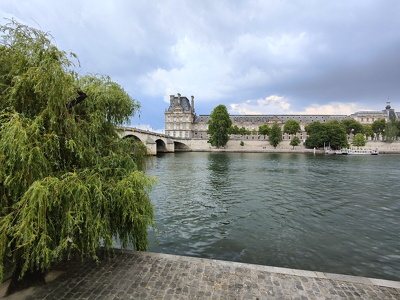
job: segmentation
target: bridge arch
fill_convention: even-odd
[[[184,151],[189,149],[191,148],[187,145],[181,142],[175,141],[174,142],[174,147],[175,151]]]
[[[131,138],[137,141],[139,141],[143,143],[143,141],[137,136],[133,134],[131,134],[123,136],[123,138]]]
[[[156,139],[156,149],[157,153],[161,153],[168,152],[167,149],[166,143],[161,139]]]
[[[159,152],[175,152],[175,148],[179,151],[185,151],[186,149],[190,149],[190,147],[184,143],[182,143],[183,139],[175,140],[175,138],[168,135],[148,131],[130,127],[118,127],[118,133],[121,138],[132,138],[136,140],[140,140],[147,148],[147,153],[150,155],[155,155]]]

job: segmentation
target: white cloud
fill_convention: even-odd
[[[13,17],[25,24],[50,32],[54,37],[54,41],[60,49],[75,52],[81,61],[80,73],[92,72],[110,75],[112,79],[118,81],[135,99],[139,99],[146,114],[142,116],[143,122],[159,128],[163,125],[159,114],[149,112],[166,109],[159,104],[169,103],[169,95],[179,93],[188,97],[195,96],[198,113],[207,114],[218,104],[225,104],[233,113],[242,114],[270,113],[347,114],[359,110],[360,104],[369,109],[384,108],[384,99],[389,95],[394,101],[392,106],[398,110],[400,95],[399,79],[400,20],[396,14],[400,7],[400,0],[388,0],[383,3],[371,0],[333,1],[322,5],[317,1],[261,1],[245,0],[241,1],[211,0],[194,1],[174,0],[157,1],[139,0],[132,1],[120,0],[109,1],[75,0],[57,3],[47,0],[0,0],[0,18]]]
[[[230,109],[229,110],[230,114],[246,114],[250,115],[263,114],[281,114],[288,113],[290,106],[290,104],[286,98],[279,96],[275,95],[271,95],[263,99],[253,100],[248,100],[242,103],[234,103],[229,105]]]
[[[230,68],[225,59],[223,59],[224,55],[222,47],[218,45],[204,44],[186,37],[180,40],[171,48],[171,53],[175,54],[174,58],[177,62],[177,66],[169,70],[161,68],[151,71],[138,79],[143,88],[142,93],[155,96],[163,96],[179,92],[183,95],[194,95],[204,101],[224,97],[226,89],[226,78]]]
[[[233,103],[229,104],[230,109],[229,110],[230,114],[250,115],[265,114],[285,114],[292,115],[296,114],[317,115],[349,115],[358,111],[364,110],[360,104],[356,103],[349,103],[333,102],[326,104],[311,104],[310,106],[306,106],[303,110],[297,111],[291,109],[291,104],[288,98],[276,95],[272,95],[265,98],[256,100],[248,100],[241,103]]]
[[[316,114],[339,115],[349,115],[358,111],[361,110],[359,104],[354,103],[350,103],[330,102],[332,103],[322,105],[314,104],[310,106],[305,108],[303,112],[300,112],[300,114],[313,114],[318,115]]]

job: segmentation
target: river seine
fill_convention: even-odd
[[[158,182],[151,194],[155,210],[156,232],[150,231],[150,251],[266,265],[396,280],[400,280],[400,155],[363,155],[333,156],[291,153],[246,153],[187,152],[166,154],[150,158],[147,173],[158,178]]]

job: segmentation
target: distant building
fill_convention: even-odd
[[[346,119],[354,119],[364,125],[371,125],[375,120],[384,119],[388,121],[392,118],[400,118],[400,113],[396,113],[390,106],[390,100],[387,100],[385,109],[380,111],[364,111],[356,112],[350,115],[255,115],[231,115],[232,126],[244,127],[248,130],[254,132],[251,136],[246,136],[246,139],[260,139],[264,137],[257,134],[259,126],[266,124],[271,125],[276,123],[281,124],[282,128],[286,121],[291,120],[295,120],[299,122],[301,127],[302,132],[297,134],[299,138],[304,140],[308,137],[305,131],[305,126],[310,123],[318,121],[322,123],[334,120],[340,121]],[[192,95],[190,100],[186,97],[182,96],[178,92],[177,96],[170,94],[170,106],[165,112],[165,134],[174,137],[196,139],[208,139],[209,137],[207,133],[208,123],[210,119],[210,115],[196,115],[194,108],[194,98]],[[282,139],[290,139],[292,136],[285,134]]]

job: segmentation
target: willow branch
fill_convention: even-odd
[[[83,92],[79,90],[77,90],[77,93],[80,95],[75,99],[66,104],[66,108],[69,109],[75,106],[80,103],[86,98],[87,98],[87,95]]]

